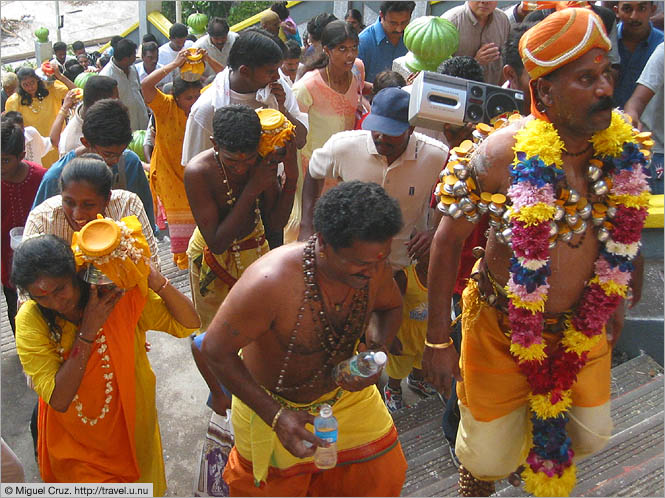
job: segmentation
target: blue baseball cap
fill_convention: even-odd
[[[400,88],[390,87],[380,90],[373,99],[370,112],[362,123],[362,129],[377,132],[390,136],[399,136],[406,132],[410,126],[408,119],[408,115],[410,94]]]

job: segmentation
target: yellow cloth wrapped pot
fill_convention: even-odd
[[[72,247],[78,269],[88,265],[93,265],[119,287],[128,290],[138,285],[142,294],[147,296],[148,284],[150,250],[142,230],[142,226],[136,216],[129,216],[116,221],[98,214],[97,219],[86,224],[80,231],[73,234]]]
[[[181,68],[180,73],[180,77],[187,82],[198,81],[201,77],[205,69],[205,64],[203,61],[203,54],[199,53],[197,48],[190,48],[188,49],[189,54],[186,61]]]
[[[289,139],[295,135],[295,126],[278,110],[266,108],[256,110],[260,120],[262,128],[262,135],[259,143],[258,150],[259,154],[264,157],[278,147],[284,147]]]

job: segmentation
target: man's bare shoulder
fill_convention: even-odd
[[[498,180],[508,176],[508,168],[514,159],[515,134],[525,125],[529,118],[525,118],[511,123],[507,126],[496,131],[481,143],[471,159],[471,164],[476,175],[479,179],[488,178],[492,184],[491,179]]]
[[[265,293],[283,292],[283,289],[292,287],[294,282],[303,278],[302,262],[304,243],[292,243],[275,248],[264,255],[247,268],[238,282],[251,288],[254,293],[258,290]]]
[[[201,174],[206,171],[215,166],[214,149],[207,149],[197,154],[189,161],[185,167],[185,173],[194,174]]]

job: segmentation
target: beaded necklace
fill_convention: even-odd
[[[344,353],[350,352],[365,328],[367,315],[369,283],[354,293],[348,316],[341,330],[334,327],[329,321],[321,295],[321,291],[316,279],[316,253],[315,248],[317,236],[313,234],[307,242],[303,251],[303,260],[302,264],[305,288],[302,303],[298,311],[296,323],[288,343],[287,350],[278,378],[275,388],[275,392],[295,392],[304,388],[313,388],[317,382],[329,376],[336,364],[337,357]],[[308,384],[290,387],[283,387],[284,377],[291,359],[297,336],[304,314],[307,305],[312,315],[313,327],[322,348],[327,354],[325,363],[310,377]]]
[[[33,97],[29,106],[28,107],[34,114],[38,114],[42,109],[42,105],[43,97]],[[34,108],[35,102],[39,102],[38,108]]]
[[[109,407],[113,397],[112,393],[114,389],[113,382],[114,373],[111,371],[110,358],[107,352],[106,337],[101,327],[95,340],[96,351],[100,356],[102,361],[101,368],[108,371],[108,373],[104,373],[103,377],[105,381],[105,401],[98,415],[94,418],[84,415],[84,409],[82,401],[77,393],[72,400],[79,419],[83,424],[96,425],[110,411]],[[64,349],[52,330],[51,333],[51,339],[56,345],[56,350],[60,358],[61,362],[64,362]]]
[[[222,175],[223,175],[222,182],[226,186],[228,199],[226,201],[229,206],[233,206],[236,202],[236,198],[233,194],[233,190],[228,180],[228,176],[224,166],[219,157],[219,153],[215,150],[214,155]],[[238,272],[242,273],[245,268],[241,260],[240,253],[242,249],[238,240],[234,239],[229,249],[235,261]],[[258,226],[261,221],[260,202],[257,196],[255,203],[254,214],[255,212],[255,220],[254,227]],[[257,254],[261,255],[261,250],[262,244],[258,235],[255,239],[256,241],[256,248]]]

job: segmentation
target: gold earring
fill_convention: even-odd
[[[319,253],[319,257],[322,259],[326,259],[326,255],[324,251],[320,250]]]

